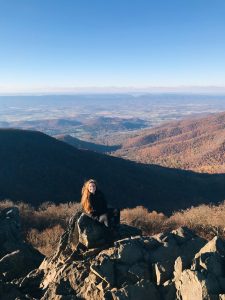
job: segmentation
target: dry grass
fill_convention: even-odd
[[[121,212],[121,217],[123,221],[127,224],[138,227],[143,230],[144,234],[151,235],[158,233],[163,232],[170,230],[175,229],[181,226],[185,226],[191,229],[201,236],[207,239],[210,239],[216,235],[220,236],[221,238],[225,238],[225,201],[218,205],[201,205],[197,207],[192,207],[188,209],[179,211],[174,213],[171,217],[167,217],[161,213],[154,212],[150,212],[145,208],[141,206],[131,209],[126,209]]]
[[[148,209],[142,206],[137,206],[136,208],[130,209],[125,209],[121,211],[121,222],[133,226],[140,228],[145,234],[152,235],[156,233],[158,233],[165,230],[164,225],[167,219],[167,217],[162,213],[158,213],[155,211],[149,212]]]
[[[65,228],[68,222],[69,218],[79,210],[81,210],[81,206],[80,203],[71,203],[73,202],[66,203],[62,203],[58,205],[48,202],[43,203],[38,209],[36,209],[30,205],[26,203],[20,202],[14,202],[10,200],[6,200],[4,201],[0,201],[0,210],[1,210],[7,207],[14,206],[18,207],[21,217],[22,225],[25,231],[29,228],[35,228],[39,230],[43,230],[47,228],[52,227],[58,224]]]
[[[47,256],[49,256],[53,253],[56,248],[59,241],[61,235],[63,234],[64,230],[60,225],[56,225],[54,226],[46,229],[42,231],[38,231],[38,230],[34,228],[28,231],[26,238],[26,240],[30,243],[42,253]]]
[[[177,228],[181,226],[186,226],[194,231],[199,235],[207,239],[211,239],[215,234],[225,239],[225,201],[218,205],[203,205],[176,212],[172,216],[168,217],[161,213],[157,213],[156,211],[151,212],[142,205],[132,209],[125,209],[121,211],[121,222],[140,228],[147,235],[153,235],[157,233],[164,232]],[[21,221],[25,240],[29,242],[42,253],[48,256],[52,254],[55,249],[60,237],[67,226],[69,220],[72,215],[81,210],[81,207],[79,203],[69,203],[56,205],[52,203],[44,203],[37,210],[25,203],[15,203],[9,200],[0,201],[0,210],[12,206],[17,206],[19,209],[21,217]]]
[[[217,235],[225,239],[225,201],[218,205],[201,205],[197,207],[193,207],[179,212],[174,213],[174,215],[170,217],[169,221],[180,225],[181,226],[186,226],[193,230],[198,234],[210,240],[213,236]]]

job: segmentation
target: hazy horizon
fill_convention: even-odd
[[[0,96],[24,96],[28,95],[28,96],[32,95],[36,96],[49,95],[62,95],[93,94],[136,94],[134,93],[141,94],[168,94],[172,93],[177,94],[196,94],[225,95],[225,86],[182,86],[166,87],[161,86],[157,87],[85,87],[65,88],[67,87],[62,88],[58,87],[54,88],[38,88],[27,90],[18,90],[14,91],[10,90],[5,90],[0,88]]]

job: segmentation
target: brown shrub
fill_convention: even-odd
[[[156,211],[150,212],[149,213],[148,209],[142,206],[138,206],[135,208],[130,209],[128,208],[121,211],[121,222],[133,226],[140,228],[143,232],[144,234],[151,235],[164,231],[165,222],[167,218],[163,213],[157,213]]]
[[[155,212],[156,211],[150,212],[145,208],[142,205],[132,209],[126,209],[122,210],[121,215],[121,221],[129,225],[137,227],[142,229],[143,233],[149,235],[153,235],[160,232],[164,232],[172,230],[177,228],[181,226],[185,226],[191,229],[201,236],[207,239],[210,239],[216,235],[220,236],[221,238],[225,238],[225,202],[218,205],[201,205],[196,207],[192,207],[188,209],[176,212],[170,217],[165,216],[164,214]]]
[[[221,238],[225,238],[225,201],[218,205],[206,205],[204,204],[196,207],[192,207],[188,209],[177,212],[175,212],[172,217],[168,220],[181,226],[186,226],[193,230],[198,234],[208,239],[210,239],[216,235],[220,236]]]
[[[71,216],[75,214],[76,212],[81,210],[81,206],[80,203],[71,203],[73,202],[66,203],[56,204],[48,202],[44,203],[38,208],[36,209],[30,205],[26,203],[22,202],[14,202],[9,200],[0,201],[0,210],[9,207],[14,206],[18,207],[20,214],[22,227],[24,232],[26,232],[32,228],[37,228],[40,232],[47,228],[52,227],[58,224],[60,224],[62,228],[66,228],[68,222]]]
[[[9,207],[14,206],[14,202],[8,199],[7,199],[0,201],[0,211],[4,209]]]
[[[30,243],[42,253],[47,256],[50,256],[55,250],[59,241],[61,235],[63,234],[64,230],[60,225],[56,225],[54,226],[46,229],[42,231],[37,231],[39,230],[32,228],[34,229],[29,230],[26,236],[26,241]]]
[[[43,203],[35,213],[36,222],[36,226],[32,226],[39,229],[40,230],[57,225],[58,224],[59,224],[65,229],[70,218],[73,215],[78,211],[82,209],[80,203],[74,203],[71,202],[67,203],[62,203],[57,205],[52,203]]]

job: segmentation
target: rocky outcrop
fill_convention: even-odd
[[[170,232],[151,236],[142,236],[140,230],[123,224],[117,228],[117,232],[109,237],[112,233],[94,220],[85,215],[77,215],[72,218],[66,231],[62,236],[55,253],[50,258],[45,258],[38,268],[33,270],[24,277],[7,283],[5,277],[0,282],[0,291],[2,287],[1,282],[4,282],[4,288],[9,290],[13,293],[22,293],[16,299],[66,300],[87,299],[122,300],[126,299],[159,300],[218,300],[225,299],[225,242],[217,237],[208,242],[197,236],[190,230],[186,228],[179,228]]]
[[[9,300],[21,299],[25,299],[25,295],[21,292],[17,283],[20,280],[29,273],[29,272],[38,267],[43,260],[44,256],[30,245],[24,242],[21,231],[20,217],[18,208],[14,207],[10,207],[0,211],[0,299]]]
[[[194,299],[198,300],[203,299],[225,299],[225,242],[217,237],[215,237],[205,245],[195,256],[192,262],[191,268],[182,272],[175,283],[176,284],[177,292],[178,299]]]
[[[73,229],[78,232],[76,242],[87,246],[82,252],[75,251],[71,255],[67,248],[62,246],[66,239],[64,235],[55,254],[51,257],[45,259],[36,271],[40,284],[39,288],[42,292],[41,300],[66,299],[99,299],[112,300],[135,299],[195,300],[206,299],[223,299],[225,293],[224,284],[225,280],[224,267],[225,262],[224,253],[224,241],[216,238],[209,242],[197,236],[187,228],[179,228],[166,234],[160,234],[150,237],[141,235],[140,231],[135,228],[123,225],[118,228],[117,235],[112,242],[108,243],[109,239],[105,235],[107,230],[87,216],[81,215]],[[33,282],[38,282],[34,272]],[[32,279],[28,282],[31,286]]]

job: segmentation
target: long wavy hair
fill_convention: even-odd
[[[98,190],[98,186],[97,181],[93,179],[90,179],[86,181],[83,186],[81,192],[81,201],[82,207],[84,211],[84,212],[89,213],[92,211],[92,208],[90,204],[90,193],[88,187],[89,183],[93,182],[94,183],[96,187],[96,191]]]

